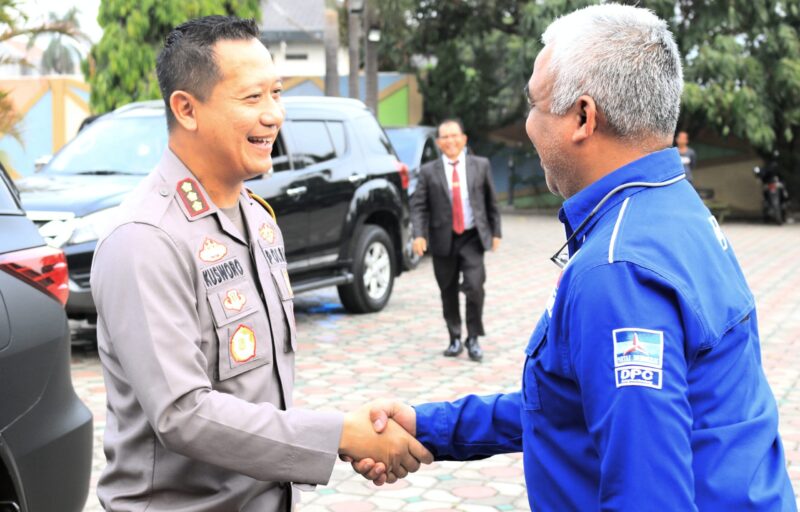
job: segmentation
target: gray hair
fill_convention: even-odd
[[[615,134],[623,138],[640,139],[656,136],[672,137],[678,120],[683,81],[681,59],[675,42],[666,22],[647,9],[617,4],[607,4],[586,7],[559,18],[548,27],[542,37],[543,43],[552,47],[552,55],[549,68],[554,77],[551,112],[563,116],[582,94],[592,97]]]

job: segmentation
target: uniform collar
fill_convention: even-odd
[[[624,166],[619,168],[588,186],[564,202],[558,216],[560,221],[564,224],[568,236],[582,223],[601,200],[610,192],[618,186],[633,182],[650,182],[659,183],[676,177],[684,173],[679,153],[676,148],[668,148],[647,155]],[[582,231],[570,245],[570,255],[581,246],[581,241],[594,225],[605,213],[624,200],[643,189],[645,187],[630,187],[620,191],[610,198],[587,224]]]
[[[158,192],[164,195],[171,194],[177,196],[175,199],[188,221],[194,221],[211,215],[216,214],[221,227],[224,231],[234,238],[246,244],[246,234],[240,234],[228,217],[215,205],[199,180],[168,146],[164,152],[156,170],[165,182],[164,187]],[[247,194],[246,189],[242,186],[240,201],[251,203],[252,201]]]

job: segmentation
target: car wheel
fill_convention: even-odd
[[[362,313],[377,312],[384,308],[390,297],[392,291],[395,273],[394,251],[392,242],[386,231],[375,225],[366,225],[359,234],[354,247],[352,271],[354,275],[354,279],[352,283],[338,287],[338,294],[346,310],[353,313]]]

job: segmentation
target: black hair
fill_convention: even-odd
[[[437,124],[437,139],[439,136],[439,130],[444,124],[454,123],[458,125],[462,133],[462,134],[466,134],[463,122],[459,118],[455,117],[450,117],[444,119]]]
[[[166,108],[168,127],[172,129],[176,120],[169,103],[171,94],[177,90],[183,90],[193,95],[201,101],[205,101],[216,83],[221,79],[219,66],[216,61],[213,47],[219,40],[247,40],[259,37],[259,31],[254,19],[243,19],[231,16],[213,15],[190,20],[174,28],[166,37],[164,47],[157,57],[156,71],[160,89]]]

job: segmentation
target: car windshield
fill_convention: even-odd
[[[413,132],[390,130],[387,133],[396,152],[401,161],[412,168],[416,166],[417,155],[418,151],[419,141],[418,137]]]
[[[69,174],[147,174],[156,166],[167,144],[167,130],[164,115],[139,115],[137,116],[120,116],[98,119],[83,130],[53,158],[44,171]]]

